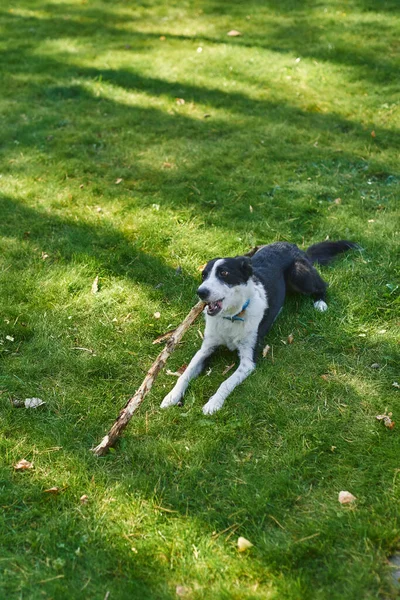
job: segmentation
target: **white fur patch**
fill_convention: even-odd
[[[221,384],[219,388],[203,408],[204,414],[212,414],[222,407],[226,398],[254,369],[253,353],[257,338],[258,327],[268,306],[268,300],[263,285],[250,277],[247,283],[230,288],[219,281],[215,274],[215,267],[205,284],[210,291],[214,299],[225,298],[221,312],[215,316],[209,316],[205,310],[206,325],[202,347],[195,355],[173,389],[163,400],[161,407],[166,408],[178,403],[184,394],[190,381],[199,375],[203,368],[205,359],[212,354],[218,346],[225,345],[231,350],[239,350],[240,363],[236,371]],[[246,301],[250,301],[242,316],[244,320],[232,321],[223,317],[232,316],[240,312]]]
[[[314,303],[314,308],[319,311],[321,312],[325,312],[328,308],[328,305],[323,300],[319,300],[315,302]]]

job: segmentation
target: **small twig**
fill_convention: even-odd
[[[178,511],[166,508],[158,505],[154,505],[154,509],[155,508],[161,511],[171,513],[178,513]]]
[[[318,532],[316,533],[306,537],[300,538],[302,539],[294,540],[293,544],[294,543],[299,543],[316,537],[320,535],[320,532]]]
[[[271,515],[267,515],[283,530],[285,530],[285,529],[275,517]]]
[[[212,537],[214,540],[218,538],[221,535],[229,531],[234,528],[235,528],[235,530],[241,525],[239,524],[235,523],[229,526],[225,529],[219,532],[212,535]]]
[[[85,351],[90,353],[93,354],[93,350],[83,347],[72,347],[71,350],[76,350]]]

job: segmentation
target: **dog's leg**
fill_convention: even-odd
[[[161,404],[161,408],[166,408],[177,404],[183,396],[188,386],[189,382],[200,374],[203,369],[205,361],[215,350],[216,346],[208,343],[206,338],[199,351],[194,356],[185,371],[178,379],[176,384],[169,394],[164,399]]]
[[[253,360],[254,346],[256,342],[255,339],[253,344],[245,343],[247,344],[239,347],[240,364],[236,371],[226,380],[221,384],[217,391],[203,407],[203,414],[212,414],[220,409],[223,405],[226,398],[233,390],[239,384],[250,375],[250,374],[255,368],[255,364]]]
[[[299,259],[293,263],[286,273],[286,279],[288,287],[293,290],[312,297],[314,301],[314,306],[318,311],[323,312],[327,310],[328,306],[325,301],[326,297],[326,290],[328,285],[322,278],[310,261],[305,259]]]

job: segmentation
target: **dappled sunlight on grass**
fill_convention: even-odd
[[[394,598],[385,558],[399,547],[398,427],[388,431],[374,416],[388,410],[398,422],[398,316],[398,198],[400,189],[397,2],[274,0],[174,2],[25,1],[2,7],[0,129],[0,298],[1,506],[0,596],[42,598],[130,598],[173,600],[178,592],[193,600]],[[322,271],[329,284],[327,313],[317,314],[307,298],[290,297],[268,338],[271,351],[248,380],[228,397],[225,410],[208,419],[199,411],[225,377],[223,370],[237,360],[228,350],[219,351],[204,375],[190,385],[183,408],[159,411],[160,401],[176,380],[164,371],[115,450],[100,461],[90,453],[140,382],[160,349],[152,340],[180,322],[195,301],[200,266],[213,256],[236,255],[262,243],[286,239],[304,248],[327,237],[357,240],[361,247]],[[201,320],[188,333],[168,363],[172,372],[188,362],[200,344]],[[47,403],[38,409],[13,408],[9,400],[40,397]],[[354,507],[340,507],[336,495],[347,488],[358,498]],[[17,474],[12,467],[22,456],[34,462],[34,470]],[[255,544],[249,552],[238,554],[235,541],[240,534]],[[43,491],[55,486],[62,490],[54,497]],[[98,275],[97,294],[91,287]],[[233,28],[242,35],[228,37]]]

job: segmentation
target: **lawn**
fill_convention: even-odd
[[[387,559],[400,550],[400,426],[388,429],[374,417],[389,411],[400,422],[399,359],[400,21],[397,0],[193,0],[113,0],[3,0],[1,5],[0,186],[0,507],[0,597],[6,599],[185,600],[360,600],[398,597]],[[101,459],[91,453],[142,379],[160,349],[151,341],[183,319],[195,302],[200,266],[212,257],[238,255],[261,243],[285,239],[304,247],[327,238],[355,240],[361,247],[321,270],[330,285],[327,313],[317,313],[308,299],[291,296],[267,340],[272,349],[249,379],[234,391],[218,414],[205,418],[200,409],[225,377],[223,370],[237,358],[226,350],[218,353],[208,372],[190,385],[184,407],[161,411],[158,406],[176,379],[163,371],[117,448]],[[187,363],[200,344],[201,321],[194,325],[167,364],[172,371]],[[40,397],[46,404],[36,409],[16,408],[11,401]],[[342,489],[358,497],[355,503],[342,507],[337,498]],[[252,549],[238,553],[238,535],[252,541]],[[23,473],[12,468],[23,457],[34,465]],[[92,294],[92,283],[98,275],[99,290]]]

